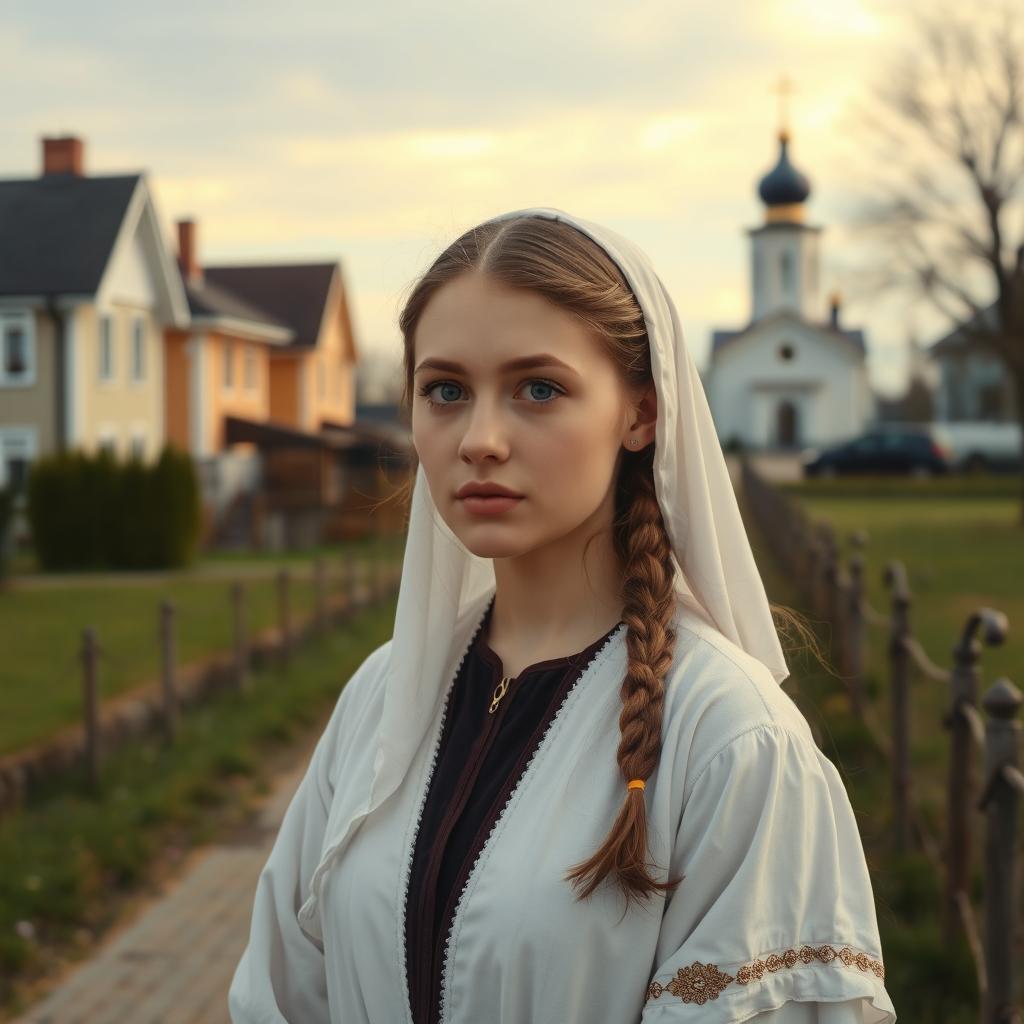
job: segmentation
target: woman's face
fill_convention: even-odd
[[[471,552],[482,557],[515,557],[559,540],[578,529],[609,524],[618,454],[630,435],[631,407],[628,392],[599,343],[578,320],[542,296],[507,286],[483,274],[468,271],[440,288],[425,307],[414,335],[413,441],[435,504],[449,527]],[[522,497],[503,505],[462,500],[455,492],[470,481],[501,484]],[[506,365],[524,359],[536,359],[536,365]]]

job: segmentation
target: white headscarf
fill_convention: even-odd
[[[616,232],[554,208],[527,208],[498,215],[495,221],[531,215],[564,222],[583,232],[601,246],[622,271],[642,310],[649,340],[657,406],[654,467],[655,489],[677,565],[676,589],[681,601],[749,654],[763,662],[779,684],[789,675],[761,578],[757,570],[701,380],[685,341],[675,305],[643,250]],[[381,722],[376,737],[372,780],[367,794],[339,793],[346,806],[332,809],[334,836],[311,880],[311,895],[298,914],[307,931],[322,939],[315,909],[321,877],[358,823],[398,788],[442,702],[451,652],[445,639],[457,634],[456,624],[496,586],[493,562],[471,553],[443,522],[435,507],[421,464],[415,478],[390,658],[384,670],[386,690]]]

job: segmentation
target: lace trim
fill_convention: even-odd
[[[883,962],[845,946],[840,949],[827,945],[816,946],[804,945],[798,949],[790,948],[779,954],[772,954],[763,960],[758,958],[741,966],[734,976],[722,971],[714,964],[704,964],[698,961],[688,966],[679,968],[673,978],[665,985],[653,981],[648,987],[647,1000],[656,999],[666,992],[678,997],[683,1003],[703,1004],[718,997],[733,982],[743,985],[762,979],[766,971],[775,972],[784,968],[791,968],[800,963],[807,964],[814,960],[827,964],[838,960],[846,967],[855,966],[863,971],[870,971],[882,981],[885,975]]]

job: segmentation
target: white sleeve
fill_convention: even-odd
[[[666,903],[658,946],[658,964],[651,978],[642,1015],[642,1024],[813,1024],[892,1024],[897,1018],[884,984],[884,970],[870,878],[852,807],[838,771],[812,740],[789,726],[775,722],[757,725],[729,740],[698,772],[686,795],[672,857],[672,877],[684,876]]]
[[[236,968],[229,990],[228,1007],[231,1024],[330,1024],[323,944],[301,928],[296,916],[308,893],[311,877],[319,864],[334,791],[329,769],[337,754],[343,714],[355,712],[348,699],[357,683],[371,676],[387,650],[384,644],[369,655],[344,686],[310,760],[309,765],[287,809],[266,862],[257,880],[248,943]]]

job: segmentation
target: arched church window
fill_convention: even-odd
[[[793,288],[793,273],[792,256],[789,251],[783,251],[780,255],[779,267],[780,266],[781,287],[784,292],[791,292]]]

